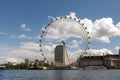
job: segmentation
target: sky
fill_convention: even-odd
[[[39,41],[39,37],[44,26],[51,22],[51,18],[54,18],[62,16],[71,15],[80,19],[83,24],[87,27],[89,32],[90,32],[91,41],[90,48],[90,52],[98,55],[103,53],[110,54],[117,54],[120,46],[120,9],[119,11],[120,4],[119,6],[120,1],[118,0],[113,1],[111,0],[51,0],[53,1],[47,0],[0,0],[0,63],[5,63],[9,61],[14,62],[18,62],[22,61],[26,58],[28,58],[32,60],[36,59],[34,58],[42,59],[41,55],[40,54]],[[73,41],[74,47],[77,46],[78,41],[77,43],[74,39]],[[56,34],[60,36],[60,33]],[[72,58],[76,59],[76,56]],[[56,30],[53,30],[53,34],[54,32]],[[70,55],[73,56],[74,54]],[[50,55],[47,56],[50,57]]]

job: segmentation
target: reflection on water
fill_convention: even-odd
[[[0,70],[0,80],[120,80],[120,70]]]

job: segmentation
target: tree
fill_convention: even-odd
[[[48,63],[44,63],[45,68],[46,67],[49,67],[49,64]]]
[[[34,68],[38,68],[40,66],[35,62],[33,66]]]
[[[24,63],[20,63],[20,69],[25,69],[26,68]]]

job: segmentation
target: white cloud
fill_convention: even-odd
[[[22,35],[18,36],[18,38],[24,38],[28,37],[24,34],[20,34]]]
[[[116,25],[120,30],[120,23],[119,21]]]
[[[18,38],[23,39],[23,38],[28,39],[32,39],[32,38],[24,34],[20,34],[22,35],[18,36]]]
[[[5,44],[0,44],[0,50],[3,50],[8,48],[11,47]]]
[[[0,35],[8,35],[8,33],[4,32],[0,32]]]
[[[39,52],[36,52],[31,50],[21,49],[18,48],[10,52],[0,56],[0,60],[3,60],[1,61],[0,62],[1,63],[14,62],[23,62],[26,58],[32,60],[38,59],[42,60],[44,58],[41,57]]]
[[[112,51],[105,48],[97,50],[94,49],[91,49],[87,51],[88,53],[88,55],[101,55],[105,54],[103,55],[109,54],[113,54]]]
[[[10,61],[11,62],[23,62],[25,58],[26,59],[27,58],[31,60],[35,60],[36,58],[42,60],[43,58],[41,55],[40,51],[39,53],[39,44],[38,44],[34,42],[24,42],[19,45],[21,46],[19,46],[15,48],[15,47],[10,51],[6,53],[0,55],[0,63],[6,63]]]
[[[6,35],[11,38],[15,38],[24,39],[32,39],[32,37],[28,36],[25,34],[18,35],[10,34],[9,34],[5,32],[0,32],[0,35]]]
[[[77,18],[75,13],[73,12],[69,12],[71,13],[67,16],[71,16],[73,18]]]
[[[30,31],[32,30],[25,25],[27,24],[21,24],[20,27],[22,30],[26,31]]]
[[[33,38],[24,34],[22,34],[17,36],[15,35],[13,35],[9,38],[13,38],[24,39],[31,39]]]
[[[22,42],[20,47],[21,49],[32,50],[39,51],[39,44],[38,44],[34,42]]]
[[[46,38],[51,39],[64,39],[64,40],[68,39],[72,37],[81,38],[79,37],[83,36],[84,33],[80,27],[80,25],[76,22],[72,20],[66,19],[68,20],[61,19],[63,20],[56,21],[50,25],[48,30],[47,31]]]
[[[119,46],[116,46],[115,49],[116,50],[118,51],[120,48]]]
[[[85,25],[86,27],[87,25],[88,29],[90,32],[91,39],[96,41],[101,42],[109,43],[110,41],[109,37],[110,38],[111,37],[120,36],[120,29],[117,27],[119,24],[117,24],[117,26],[114,24],[113,25],[113,21],[112,18],[105,18],[99,19],[93,22],[92,21],[92,20],[86,18],[86,19],[81,20]]]
[[[74,40],[76,39],[72,40],[71,41],[71,42],[67,44],[67,46],[68,48],[74,50],[72,49],[76,49],[73,51],[78,50],[82,49],[82,46],[80,49],[80,45],[82,45],[82,43],[78,40]]]
[[[53,20],[54,18],[55,17],[49,16],[48,15],[48,19]]]
[[[40,35],[38,35],[33,38],[35,39],[39,39],[37,40],[41,39],[40,36]]]
[[[110,39],[111,37],[120,36],[120,22],[117,23],[119,24],[113,24],[113,22],[112,18],[108,17],[109,18],[104,18],[98,19],[94,21],[91,20],[86,18],[85,19],[81,19],[81,23],[84,23],[84,26],[88,28],[88,29],[86,30],[90,32],[89,36],[90,34],[91,40],[92,40],[104,43],[110,43],[111,41]],[[80,37],[82,36],[83,38],[84,34],[81,28],[80,28],[81,26],[74,21],[66,20],[62,19],[62,20],[55,21],[55,22],[51,24],[49,30],[47,30],[48,32],[48,37],[46,38],[62,39],[66,40],[67,39],[74,36],[75,37]],[[73,18],[78,18],[76,17],[74,12],[70,12],[70,15],[66,15],[69,17],[70,16]]]
[[[25,58],[26,59],[27,58],[31,60],[35,60],[36,58],[41,60],[44,58],[40,55],[42,54],[39,52],[40,47],[39,49],[39,44],[38,44],[34,42],[23,42],[20,44],[21,45],[13,49],[7,53],[6,54],[2,54],[0,57],[0,63],[7,63],[8,61],[13,62],[23,62]],[[45,52],[44,50],[45,57],[49,60],[52,60],[53,62],[54,58],[54,50],[55,46],[54,44],[51,46],[45,45],[44,48]],[[87,55],[95,55],[93,54],[98,55],[103,55],[104,52],[104,56],[106,54],[114,54],[109,50],[104,48],[104,49],[97,50],[91,49],[89,50]],[[82,53],[84,51],[78,50],[74,52],[69,51],[71,50],[67,50],[70,61],[71,62],[75,61]]]
[[[73,47],[75,48],[79,48],[79,44],[77,40],[73,40],[72,43]]]

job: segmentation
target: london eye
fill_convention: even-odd
[[[73,58],[75,61],[78,57],[83,56],[87,54],[87,49],[89,49],[89,45],[90,41],[89,43],[90,36],[89,38],[89,33],[86,26],[83,25],[85,24],[81,22],[81,20],[75,17],[70,16],[66,16],[64,17],[59,17],[55,18],[47,25],[43,28],[40,36],[40,46],[39,44],[40,48],[41,56],[43,56],[44,60],[47,59],[53,61],[54,61],[54,54],[55,50],[54,52],[55,46],[62,44],[61,43],[61,42],[66,45],[67,54],[69,58],[68,60],[73,61]],[[74,56],[76,57],[73,57]]]

